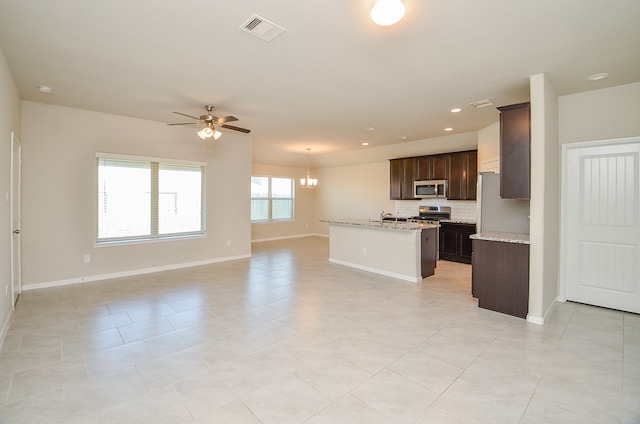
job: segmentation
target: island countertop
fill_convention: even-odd
[[[490,241],[494,241],[511,243],[526,244],[530,244],[529,234],[519,233],[493,232],[481,232],[470,236],[471,239]]]
[[[417,231],[430,228],[438,228],[439,224],[432,224],[409,222],[395,221],[393,220],[389,221],[385,220],[383,221],[367,219],[361,219],[351,218],[349,219],[321,219],[320,222],[332,224],[352,226],[367,227],[378,229],[409,231]]]

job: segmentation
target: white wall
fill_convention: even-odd
[[[20,97],[2,49],[0,46],[0,198],[4,199],[11,187],[11,133],[13,132],[20,137]],[[12,239],[11,233],[10,206],[9,202],[0,201],[0,346],[6,332],[12,308],[11,303],[11,273],[10,250]],[[8,294],[6,290],[9,286]]]
[[[158,270],[247,256],[251,253],[250,205],[251,137],[227,133],[207,152],[191,128],[168,127],[162,123],[31,102],[22,102],[23,181],[23,285],[34,287],[98,279],[106,276],[125,275],[152,270]],[[207,162],[207,238],[95,247],[96,221],[96,152],[123,154]],[[90,263],[83,263],[83,254],[91,254]]]
[[[319,182],[316,195],[317,215],[319,219],[368,218],[378,218],[383,210],[388,212],[395,213],[395,202],[389,199],[389,180],[390,176],[389,161],[368,164],[320,169],[318,173]],[[328,235],[328,224],[319,224],[318,233]]]
[[[559,97],[559,140],[560,144],[575,142],[620,138],[640,135],[640,82],[620,86]]]
[[[499,167],[500,151],[500,123],[499,121],[478,131],[478,172],[483,172],[488,170],[486,163],[492,161],[497,160],[498,162],[494,164]]]
[[[305,189],[300,187],[298,179],[306,177],[306,168],[289,167],[258,164],[252,164],[252,175],[261,176],[294,178],[295,182],[294,220],[289,222],[280,222],[258,223],[251,225],[252,241],[257,241],[273,239],[308,235],[312,234],[316,231],[317,223],[317,218],[315,215],[315,209],[316,193],[324,183],[320,180],[320,187],[313,189]],[[316,178],[316,171],[312,169],[310,173],[312,178]]]
[[[558,136],[558,97],[547,77],[543,73],[530,77],[531,101],[531,178],[530,219],[530,272],[529,309],[527,320],[543,325],[545,316],[551,311],[558,294],[559,210],[559,181],[560,183]]]

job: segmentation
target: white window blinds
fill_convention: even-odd
[[[112,242],[204,234],[206,226],[205,213],[206,209],[205,188],[206,167],[202,164],[172,163],[159,160],[97,156],[98,177],[97,198],[97,242]]]

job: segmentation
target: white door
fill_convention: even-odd
[[[639,171],[640,137],[564,146],[563,165],[564,173],[563,198],[564,208],[563,219],[564,237],[563,246],[564,260],[563,268],[566,299],[626,311],[640,313],[640,176]]]
[[[12,133],[11,152],[12,156],[11,169],[11,192],[10,199],[12,243],[10,252],[11,256],[12,299],[13,309],[22,290],[21,281],[21,237],[20,233],[21,213],[21,145],[14,133]]]

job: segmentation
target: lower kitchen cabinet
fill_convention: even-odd
[[[421,272],[422,278],[425,278],[434,275],[436,266],[437,236],[438,228],[426,228],[422,230],[421,237]]]
[[[471,264],[473,247],[470,235],[475,234],[476,230],[475,224],[445,222],[441,222],[439,233],[439,258],[443,260],[448,260],[458,262]]]
[[[472,295],[478,299],[478,307],[491,310],[522,318],[526,318],[528,311],[529,287],[529,244],[483,240],[473,239],[472,289]]]

